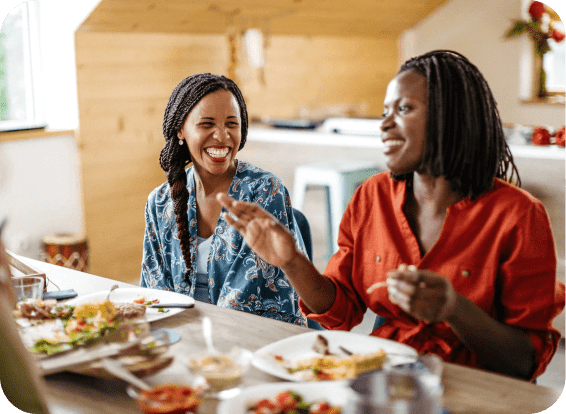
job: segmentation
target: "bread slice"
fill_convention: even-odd
[[[293,368],[289,372],[298,372],[311,371],[315,374],[313,379],[324,380],[329,380],[345,378],[353,378],[364,372],[381,368],[385,359],[386,355],[385,351],[381,350],[374,353],[364,354],[355,354],[344,357],[339,357],[332,355],[310,358],[298,361]]]

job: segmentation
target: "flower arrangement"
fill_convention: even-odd
[[[535,145],[550,145],[553,143],[558,146],[566,147],[565,137],[565,133],[566,127],[563,127],[552,135],[546,127],[540,126],[534,129],[532,135],[532,143]]]
[[[556,13],[539,1],[533,1],[530,6],[528,12],[530,16],[530,21],[520,20],[514,20],[513,24],[506,34],[507,38],[515,37],[525,33],[530,37],[533,42],[536,55],[542,60],[545,54],[551,50],[548,41],[552,39],[557,42],[564,41],[565,34],[554,28],[554,24],[558,19]],[[538,96],[543,97],[547,96],[546,85],[546,74],[541,64],[539,69],[538,90]]]

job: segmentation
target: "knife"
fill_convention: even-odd
[[[194,307],[194,303],[157,303],[149,305],[150,308],[192,308]]]

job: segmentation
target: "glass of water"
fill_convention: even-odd
[[[20,301],[34,300],[39,299],[40,301],[43,297],[44,284],[44,280],[42,277],[34,276],[22,276],[20,277],[12,277],[12,283],[15,292],[17,296],[17,300]]]

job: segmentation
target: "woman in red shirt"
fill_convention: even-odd
[[[225,208],[236,216],[237,220],[225,214],[226,220],[244,236],[247,244],[269,263],[282,269],[299,294],[303,312],[329,329],[348,330],[360,323],[368,307],[387,321],[371,334],[411,345],[420,352],[433,352],[448,361],[486,369],[525,379],[533,379],[542,373],[555,352],[560,335],[552,326],[552,320],[564,307],[564,285],[556,280],[556,254],[548,217],[540,201],[510,183],[515,175],[516,184],[521,185],[517,170],[505,139],[495,101],[487,83],[477,68],[462,55],[451,51],[434,51],[407,61],[387,87],[381,133],[388,172],[374,175],[356,191],[345,212],[338,237],[338,249],[322,276],[307,258],[298,251],[290,234],[258,206],[218,196]]]

